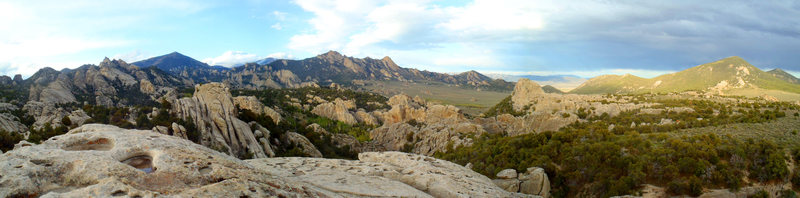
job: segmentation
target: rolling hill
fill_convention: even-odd
[[[617,94],[640,93],[660,93],[677,92],[693,90],[702,91],[721,91],[737,89],[755,89],[776,90],[794,93],[800,93],[800,85],[794,84],[763,71],[755,67],[740,57],[733,56],[710,63],[700,65],[679,72],[663,75],[649,79],[639,77],[628,74],[624,75],[606,75],[593,78],[583,84],[570,92],[578,94],[605,94],[610,93]]]
[[[771,75],[777,78],[796,84],[800,84],[800,79],[799,79],[785,71],[781,69],[774,69],[767,72],[771,74]]]

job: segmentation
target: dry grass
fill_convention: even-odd
[[[409,82],[387,81],[368,81],[364,88],[369,91],[381,94],[388,97],[398,94],[403,93],[412,97],[419,96],[431,102],[443,104],[447,104],[456,106],[463,110],[463,112],[472,115],[477,115],[487,110],[491,107],[498,103],[504,98],[511,94],[510,92],[503,92],[489,91],[472,89],[459,87],[436,82]]]

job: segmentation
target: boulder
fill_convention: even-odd
[[[521,78],[516,84],[511,98],[513,109],[518,111],[523,109],[527,105],[531,104],[532,102],[536,100],[537,96],[545,94],[540,85],[526,78]]]
[[[333,102],[329,102],[320,104],[313,108],[311,112],[317,115],[330,118],[334,120],[340,121],[349,124],[353,125],[359,123],[350,111],[349,113],[348,109],[354,109],[355,105],[354,101],[350,100],[346,101],[336,98]]]
[[[319,158],[323,157],[320,151],[316,149],[312,143],[304,136],[294,132],[286,132],[287,142],[293,143],[301,149],[302,149],[304,153],[311,157],[314,157]]]
[[[496,179],[492,180],[493,183],[502,189],[503,189],[509,192],[519,192],[520,185],[520,181],[518,179],[514,178],[515,179]]]
[[[187,131],[184,126],[178,124],[173,122],[171,125],[171,129],[172,129],[173,133],[172,135],[183,138],[184,139],[188,139],[187,132]]]
[[[496,176],[499,179],[514,179],[518,177],[517,171],[514,169],[506,169],[497,173]]]
[[[532,167],[527,169],[527,173],[519,174],[520,186],[520,192],[526,194],[536,195],[541,196],[547,198],[550,194],[550,185],[549,180],[543,168],[536,167]]]

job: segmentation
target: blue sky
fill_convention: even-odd
[[[131,62],[176,51],[210,64],[227,66],[268,57],[299,59],[334,50],[349,56],[381,58],[388,55],[401,66],[441,72],[459,72],[472,69],[486,73],[549,75],[568,74],[589,77],[604,74],[630,73],[646,77],[677,71],[730,56],[741,56],[761,69],[782,68],[796,74],[800,69],[800,4],[795,1],[752,2],[748,1],[602,1],[582,0],[572,1],[512,0],[435,1],[429,0],[339,0],[249,1],[133,0],[105,1],[74,0],[69,2],[52,0],[35,1],[9,0],[0,2],[0,74],[11,75],[20,73],[27,77],[42,67],[74,68],[84,64],[96,64],[106,57],[122,59]]]

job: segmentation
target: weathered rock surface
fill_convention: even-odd
[[[19,122],[18,118],[8,113],[0,113],[0,130],[8,132],[21,133],[26,133],[28,129],[25,125]]]
[[[243,161],[181,138],[142,130],[127,130],[108,125],[88,124],[72,130],[67,134],[54,137],[40,144],[20,147],[0,155],[0,197],[27,196],[62,197],[109,197],[113,196],[144,197],[359,197],[367,196],[374,197],[532,197],[529,195],[506,192],[495,185],[486,177],[453,163],[417,155],[395,152],[359,154],[359,161],[332,159],[306,158],[266,158]]]
[[[379,125],[379,123],[378,119],[373,116],[372,114],[368,113],[364,110],[362,109],[360,109],[354,114],[357,121],[366,125]]]
[[[278,112],[273,109],[269,107],[264,106],[256,97],[252,96],[240,96],[232,98],[235,105],[242,109],[247,109],[255,113],[266,115],[270,117],[276,124],[282,120],[282,116]]]
[[[235,117],[239,113],[235,108],[233,100],[228,87],[221,83],[210,83],[202,85],[196,85],[193,97],[178,99],[172,102],[173,106],[172,111],[180,118],[192,118],[201,134],[201,144],[220,150],[235,156],[240,156],[251,155],[257,158],[267,157],[265,149],[256,138],[249,124]]]
[[[355,108],[355,102],[351,100],[346,101],[339,98],[336,98],[333,102],[329,102],[320,104],[313,108],[311,112],[317,115],[330,118],[334,120],[341,121],[348,124],[354,124],[358,123],[355,116],[348,110]]]
[[[516,84],[511,98],[513,109],[517,111],[523,110],[524,107],[534,101],[538,95],[544,94],[544,92],[541,87],[541,86],[534,82],[526,78],[521,78]]]
[[[450,105],[430,105],[420,98],[411,99],[410,97],[401,94],[391,97],[387,103],[391,105],[391,109],[386,112],[377,113],[383,118],[384,124],[380,127],[374,129],[370,132],[370,136],[374,143],[382,146],[387,150],[401,150],[406,147],[411,146],[414,153],[426,155],[431,155],[438,151],[447,151],[447,144],[453,143],[453,146],[468,146],[472,144],[472,140],[470,136],[476,137],[486,132],[481,125],[474,124],[467,120],[458,108]]]
[[[28,130],[26,126],[20,122],[19,118],[10,113],[0,113],[0,130],[8,132],[23,133],[27,133]],[[16,106],[8,103],[0,103],[0,112],[9,112],[14,111],[20,109]]]
[[[505,169],[496,174],[496,177],[500,179],[513,179],[518,177],[517,171],[513,169]]]
[[[520,186],[520,192],[525,194],[538,195],[547,198],[550,194],[550,185],[549,180],[543,168],[533,167],[532,168],[528,168],[526,173],[519,174]]]
[[[294,132],[287,132],[286,136],[288,141],[289,142],[293,143],[297,146],[302,149],[304,153],[311,157],[315,157],[319,158],[323,157],[320,151],[316,149],[312,143],[304,136]]]
[[[33,125],[33,129],[39,129],[45,125],[45,123],[50,123],[54,127],[60,126],[63,124],[61,122],[63,117],[67,116],[73,124],[78,126],[83,124],[87,120],[91,118],[81,109],[75,110],[70,112],[60,107],[57,109],[53,103],[48,103],[36,101],[30,101],[22,108],[37,121]]]

